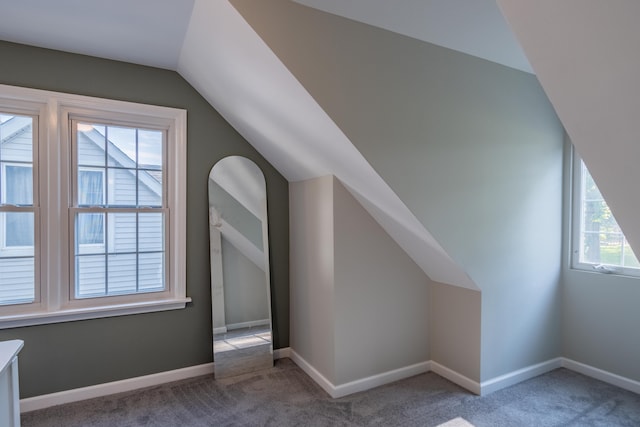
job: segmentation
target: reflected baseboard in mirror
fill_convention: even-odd
[[[214,334],[214,370],[216,379],[233,376],[273,366],[273,352],[271,323],[266,186],[264,177],[258,166],[250,160],[239,156],[232,156],[220,160],[212,169],[209,176],[209,207],[212,302],[212,319]]]

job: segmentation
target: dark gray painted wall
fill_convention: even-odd
[[[285,0],[232,0],[233,4],[428,230],[482,290],[482,327],[481,382],[561,355],[559,279],[560,271],[563,129],[535,76],[487,61],[313,9]]]
[[[267,184],[270,225],[271,277],[275,348],[287,347],[289,343],[288,182],[268,163],[187,83],[175,72],[9,43],[0,42],[0,83],[56,91],[181,108],[188,110],[187,243],[187,294],[194,300],[186,309],[155,313],[1,330],[0,339],[24,339],[25,345],[20,357],[20,375],[21,397],[27,397],[212,362],[212,331],[211,320],[207,185],[209,172],[217,160],[230,155],[241,155],[252,159],[264,172]]]

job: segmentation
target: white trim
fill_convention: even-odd
[[[481,383],[475,381],[434,361],[427,361],[335,386],[310,364],[289,347],[273,350],[273,360],[289,358],[297,365],[334,399],[383,385],[416,375],[431,371],[478,395],[485,395],[562,367],[636,393],[640,394],[640,382],[633,380],[563,357],[556,358],[502,375]],[[80,388],[28,398],[20,400],[21,413],[47,408],[53,406],[134,390],[199,376],[213,374],[214,370],[214,362],[189,367]]]
[[[100,306],[81,309],[74,309],[60,310],[56,312],[35,312],[22,315],[18,315],[0,316],[0,330],[3,329],[54,323],[110,317],[125,315],[138,314],[179,309],[184,309],[187,303],[191,302],[191,297],[182,298],[167,300],[159,300],[110,306]]]
[[[551,371],[558,368],[562,367],[562,358],[555,358],[550,360],[526,367],[494,378],[483,382],[480,385],[480,395],[484,396],[485,395],[535,377]]]
[[[232,324],[227,324],[226,327],[227,331],[235,330],[238,329],[254,327],[259,326],[270,325],[270,319],[260,319],[262,320],[257,320],[253,321],[243,322]]]
[[[566,358],[561,358],[561,366],[565,368],[618,387],[635,393],[640,394],[640,381],[637,381],[597,368]]]
[[[431,371],[458,385],[463,388],[475,394],[480,395],[481,393],[481,387],[480,383],[469,378],[435,361],[430,362],[431,367]]]
[[[292,351],[290,347],[285,347],[287,348],[274,349],[273,352],[273,356],[274,360],[285,358],[291,358],[291,351]]]
[[[290,349],[290,358],[322,388],[333,398],[343,397],[358,392],[363,391],[429,371],[431,367],[431,362],[429,361],[419,363],[405,367],[396,369],[346,383],[337,386],[332,383],[310,364],[292,349]]]
[[[368,390],[383,385],[407,378],[430,371],[432,362],[426,361],[374,375],[337,386],[335,386],[335,391],[332,397],[341,397],[358,392]]]
[[[58,405],[135,390],[204,375],[209,375],[214,373],[214,363],[208,363],[169,371],[100,384],[33,397],[20,400],[20,412],[23,413],[46,408]],[[284,358],[290,357],[291,349],[287,346],[286,348],[276,349],[273,352],[274,360]]]
[[[120,393],[153,386],[194,377],[213,374],[213,363],[204,364],[148,375],[85,387],[44,395],[29,398],[21,399],[20,404],[21,412],[23,413],[46,408],[53,406]]]
[[[290,352],[290,357],[293,362],[297,365],[308,375],[326,392],[332,397],[337,397],[333,395],[335,388],[335,386],[318,371],[310,364],[297,353],[292,348]]]

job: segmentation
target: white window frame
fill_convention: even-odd
[[[572,269],[598,273],[619,275],[635,277],[640,277],[640,268],[603,264],[599,264],[584,262],[580,262],[581,241],[582,235],[581,230],[582,206],[582,194],[583,190],[582,185],[582,160],[573,147],[571,153],[572,157],[571,166],[571,190],[572,194],[571,207],[571,248],[570,265]],[[623,234],[624,241],[627,241]]]
[[[184,308],[191,300],[186,294],[186,110],[10,86],[0,84],[0,110],[35,116],[39,143],[34,158],[34,208],[37,226],[35,234],[36,268],[36,301],[30,304],[4,305],[0,314],[0,329]],[[70,270],[73,263],[70,247],[72,235],[71,221],[72,211],[72,148],[70,138],[70,118],[75,118],[117,123],[138,127],[166,128],[167,135],[165,188],[167,200],[165,261],[166,265],[165,279],[166,290],[162,292],[74,299]]]

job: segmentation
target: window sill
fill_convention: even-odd
[[[191,298],[185,297],[186,298],[171,299],[158,301],[144,302],[77,309],[72,309],[60,310],[53,312],[37,312],[6,316],[0,316],[0,329],[4,329],[47,324],[111,317],[180,309],[184,309],[187,303],[191,302]]]

